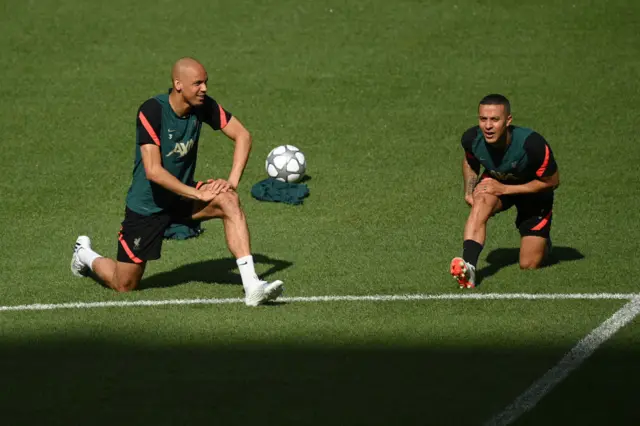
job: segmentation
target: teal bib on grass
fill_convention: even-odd
[[[172,239],[183,240],[199,236],[204,230],[201,227],[200,222],[195,222],[189,225],[180,223],[172,223],[169,227],[165,229],[164,235],[164,239]]]
[[[262,201],[281,202],[289,204],[298,205],[303,203],[305,197],[309,195],[309,190],[306,184],[287,183],[279,181],[273,178],[268,178],[253,185],[251,192],[252,196],[258,200]]]

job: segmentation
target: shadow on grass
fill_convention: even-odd
[[[273,342],[230,342],[213,335],[210,343],[143,344],[112,337],[107,339],[62,337],[36,340],[29,342],[0,342],[0,358],[3,368],[0,407],[4,424],[11,425],[251,425],[480,425],[510,403],[560,358],[563,348],[535,346],[510,348],[487,345],[475,347],[391,347],[382,345],[348,346],[289,344]],[[545,408],[544,399],[535,424],[634,424],[630,419],[640,420],[633,384],[639,379],[636,350],[602,350],[598,361],[588,366],[589,374],[574,373],[576,380],[568,389],[556,389],[549,396],[560,400],[560,404]],[[612,378],[624,377],[627,387],[618,389],[610,387]],[[610,402],[615,402],[615,411],[602,410]]]
[[[519,263],[519,248],[499,248],[490,252],[485,261],[490,264],[485,266],[477,271],[477,284],[481,284],[482,280],[491,276],[498,272],[502,268]],[[542,267],[547,267],[552,266],[561,262],[579,260],[584,258],[584,255],[574,248],[563,246],[554,246],[550,256],[545,262]]]
[[[140,282],[139,289],[143,290],[151,288],[158,288],[171,287],[195,281],[210,283],[234,285],[242,285],[240,274],[236,272],[237,268],[236,260],[233,258],[222,258],[188,264],[179,267],[170,271],[160,273],[145,278]],[[260,254],[253,254],[254,263],[257,265],[262,264],[266,264],[271,265],[269,269],[259,275],[263,280],[270,276],[291,266],[292,262],[270,258],[270,257]]]

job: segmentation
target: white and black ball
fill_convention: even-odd
[[[298,182],[304,177],[306,170],[306,159],[304,154],[296,147],[292,145],[283,145],[275,148],[268,154],[265,165],[266,172],[271,177],[283,182],[294,183]]]

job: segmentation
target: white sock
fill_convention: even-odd
[[[259,282],[260,281],[256,273],[252,256],[248,255],[237,259],[236,262],[239,268],[240,273],[244,287],[255,282]]]
[[[78,251],[78,257],[80,261],[86,265],[93,271],[92,265],[95,259],[103,257],[91,249],[85,247],[81,247]]]

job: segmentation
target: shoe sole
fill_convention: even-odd
[[[254,307],[264,304],[266,302],[273,301],[283,293],[283,281],[277,280],[265,286],[260,297],[246,297],[245,293],[245,303],[247,306]]]
[[[266,301],[272,301],[276,299],[281,296],[284,290],[283,282],[281,280],[277,280],[268,285],[265,290]]]
[[[462,258],[457,257],[452,260],[450,267],[450,272],[453,277],[457,280],[460,289],[471,288],[475,288],[475,285],[469,281],[469,278],[467,274],[468,270],[466,264]]]
[[[251,300],[249,300],[246,298],[245,297],[245,302],[246,306],[251,307],[256,307],[260,305],[265,301],[264,297],[261,298],[255,301]]]
[[[76,263],[77,255],[74,251],[71,262],[70,267],[72,274],[78,277],[86,277],[87,275],[86,268],[85,270],[77,269],[74,264]]]
[[[91,248],[91,245],[89,237],[85,236],[78,237],[74,246],[74,250],[70,266],[72,274],[78,277],[84,277],[88,276],[88,268],[80,269],[75,268],[74,262],[80,263],[77,257],[77,252],[78,248],[82,246],[81,239],[83,240],[86,239],[88,248]]]

